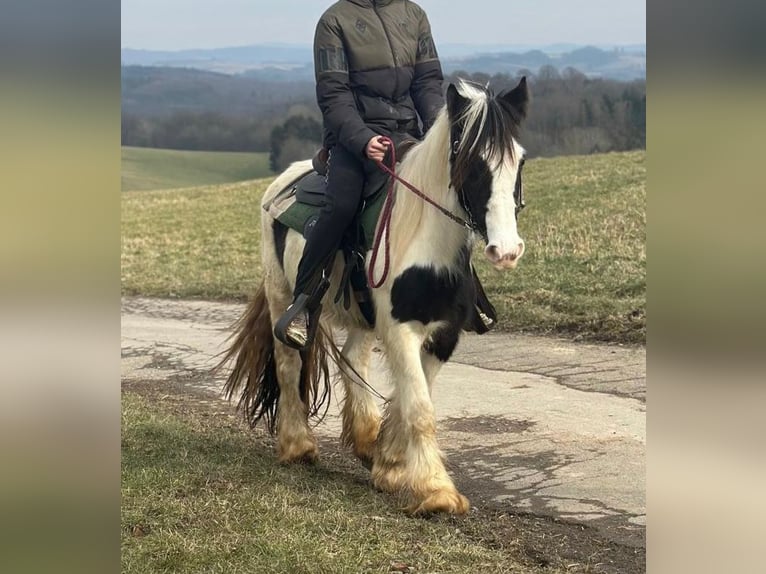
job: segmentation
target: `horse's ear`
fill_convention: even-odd
[[[468,99],[462,96],[454,84],[450,83],[447,89],[447,106],[448,114],[451,120],[455,120],[461,116],[468,104]]]
[[[526,77],[525,75],[521,79],[518,85],[512,90],[502,93],[499,97],[503,100],[518,112],[521,119],[525,119],[527,112],[527,108],[529,100],[529,94]]]

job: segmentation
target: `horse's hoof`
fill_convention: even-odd
[[[312,464],[318,460],[318,448],[315,442],[309,441],[305,441],[301,443],[293,443],[288,446],[279,448],[278,457],[279,462],[283,464],[297,463]]]
[[[374,462],[374,457],[375,441],[373,437],[373,440],[368,442],[362,442],[360,441],[354,444],[353,451],[355,456],[367,470],[372,470]]]
[[[344,407],[343,415],[344,427],[341,436],[343,444],[352,448],[353,453],[362,463],[369,470],[371,470],[373,462],[380,426],[380,418],[376,415],[369,415],[355,414],[348,401]]]
[[[356,455],[359,460],[364,467],[369,471],[372,471],[373,465],[373,459],[370,457]]]
[[[423,501],[413,504],[408,508],[408,512],[415,515],[419,515],[435,513],[444,513],[460,515],[467,513],[469,509],[469,502],[467,498],[455,490],[440,490],[430,494]]]

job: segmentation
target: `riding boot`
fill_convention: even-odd
[[[315,281],[310,293],[299,293],[291,304],[278,320],[274,328],[274,334],[277,339],[286,345],[300,351],[308,349],[312,344],[318,329],[322,306],[321,301],[330,285],[329,276],[332,266],[333,258],[323,269],[320,277]]]
[[[311,297],[306,294],[299,294],[277,322],[274,329],[274,334],[277,339],[286,345],[297,350],[302,351],[309,348],[315,337],[321,311],[321,302],[312,309],[310,305]]]
[[[365,177],[365,165],[353,154],[338,144],[330,150],[327,168],[327,187],[324,204],[312,229],[306,236],[306,244],[298,267],[294,291],[294,301],[275,325],[275,336],[284,343],[296,349],[304,349],[309,346],[318,326],[318,308],[322,298],[329,285],[328,279],[344,232],[358,211],[361,201]]]

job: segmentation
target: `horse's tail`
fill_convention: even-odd
[[[233,342],[216,368],[221,368],[234,360],[234,364],[223,388],[224,396],[230,400],[239,393],[238,406],[250,426],[254,427],[263,418],[270,432],[275,433],[280,395],[273,329],[265,288],[262,283],[247,309],[234,326]],[[329,406],[330,388],[328,347],[332,347],[332,339],[320,328],[311,348],[301,353],[300,396],[310,416],[324,416]]]
[[[239,393],[238,409],[242,411],[249,424],[254,427],[260,419],[264,418],[269,429],[273,433],[275,429],[277,409],[280,393],[277,375],[277,367],[274,352],[274,341],[268,303],[262,283],[246,310],[234,326],[233,341],[216,369],[235,361],[223,388],[224,396],[230,400]]]

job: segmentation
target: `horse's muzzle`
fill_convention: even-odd
[[[504,252],[496,245],[490,243],[485,249],[484,253],[487,258],[494,267],[499,270],[510,269],[515,268],[519,260],[523,255],[525,247],[524,242],[520,241],[514,248]]]

